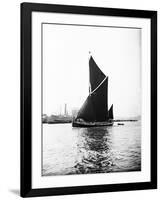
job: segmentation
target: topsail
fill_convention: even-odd
[[[97,65],[92,56],[91,56],[89,60],[89,74],[90,88],[90,92],[91,92],[96,89],[99,85],[106,77],[105,75],[100,69]]]

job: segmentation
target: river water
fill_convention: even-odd
[[[114,122],[114,126],[108,127],[79,128],[73,128],[71,124],[43,124],[43,148],[42,155],[43,160],[42,169],[42,175],[44,176],[74,174],[101,173],[118,172],[137,171],[141,170],[141,124],[138,120],[138,122],[124,122],[124,126],[120,126],[115,123]]]

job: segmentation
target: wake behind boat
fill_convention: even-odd
[[[86,127],[107,126],[112,126],[113,124],[113,105],[111,106],[109,110],[108,109],[108,76],[105,76],[105,75],[100,69],[97,65],[92,56],[90,56],[89,63],[89,94],[87,98],[80,109],[75,119],[73,119],[72,126],[75,127]]]

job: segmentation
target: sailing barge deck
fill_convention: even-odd
[[[73,121],[72,124],[73,127],[85,127],[83,128],[93,127],[108,126],[112,126],[113,124],[114,123],[109,121],[105,122],[79,122]]]

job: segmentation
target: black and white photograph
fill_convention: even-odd
[[[156,41],[156,25],[157,15],[156,11],[151,11],[75,6],[29,3],[22,3],[21,8],[21,62],[22,66],[21,73],[21,133],[21,196],[25,197],[34,196],[104,192],[157,188],[156,170],[157,155],[156,151],[157,141],[157,100]]]
[[[111,173],[116,172],[122,172],[141,171],[141,97],[142,93],[141,80],[141,29],[133,27],[105,26],[86,25],[80,24],[42,23],[42,44],[43,48],[42,53],[42,110],[42,176],[49,176],[79,174]]]

